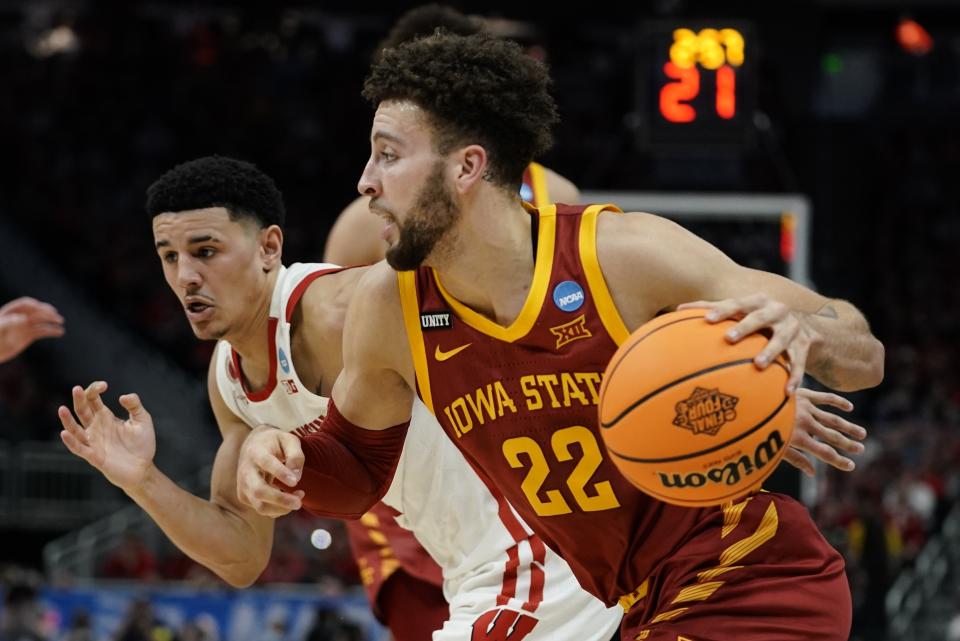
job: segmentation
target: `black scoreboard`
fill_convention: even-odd
[[[640,128],[641,144],[651,147],[714,146],[735,147],[751,143],[756,92],[756,72],[757,52],[752,25],[744,21],[714,20],[692,21],[660,21],[644,23],[640,28],[638,72],[638,102],[642,120]]]

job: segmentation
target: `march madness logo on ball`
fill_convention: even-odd
[[[676,404],[676,415],[673,424],[698,434],[704,433],[714,437],[724,424],[737,418],[735,408],[739,400],[737,397],[720,393],[718,389],[708,389],[697,387],[689,398]]]

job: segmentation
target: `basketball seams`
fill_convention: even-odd
[[[686,507],[707,507],[755,492],[784,458],[793,425],[793,396],[785,392],[786,379],[775,371],[767,372],[756,366],[751,343],[727,351],[709,337],[728,328],[682,323],[705,318],[705,310],[689,310],[694,313],[675,312],[650,323],[653,327],[639,328],[608,364],[599,392],[599,427],[609,455],[623,476],[655,500]],[[709,392],[712,399],[697,412],[715,412],[700,428],[720,438],[682,438],[672,430],[680,421],[672,418],[673,407],[696,386],[703,387],[680,404],[690,408]],[[738,397],[756,395],[756,403],[751,403],[739,417],[719,413],[731,409]],[[785,355],[779,353],[772,363],[789,377],[790,365]],[[633,354],[633,347],[656,334],[645,350]],[[716,434],[725,419],[736,421],[721,435]],[[629,405],[610,412],[610,405]],[[633,458],[623,452],[652,458]],[[681,449],[699,450],[678,455]],[[659,330],[680,325],[663,334]],[[755,450],[748,458],[746,449]],[[704,485],[707,476],[713,483]]]
[[[645,339],[659,331],[673,325],[691,320],[702,319],[706,316],[702,314],[700,315],[692,316],[672,321],[661,326],[651,330],[646,334],[633,341],[624,353],[619,355],[619,357],[615,354],[614,358],[615,362],[613,360],[609,363],[607,375],[612,376],[615,372],[617,368],[631,351]]]
[[[642,404],[659,394],[672,387],[680,384],[700,375],[726,368],[753,362],[752,358],[729,361],[712,366],[684,376],[674,380],[666,384],[635,401],[611,421],[609,422],[600,421],[600,425],[602,429],[610,429],[616,426],[617,423]],[[789,373],[789,369],[785,365],[778,360],[770,365],[777,365]]]
[[[646,464],[667,463],[680,461],[697,457],[712,453],[733,444],[754,433],[775,418],[791,399],[790,395],[785,395],[782,401],[773,412],[749,430],[738,435],[734,438],[707,449],[696,452],[688,453],[674,457],[650,459],[642,459],[630,457],[619,453],[607,446],[608,451],[619,458],[627,461]]]

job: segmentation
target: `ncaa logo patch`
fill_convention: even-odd
[[[278,354],[280,365],[284,373],[289,373],[290,369],[289,363],[285,353],[281,347],[278,351]]]
[[[553,299],[557,307],[564,312],[573,312],[579,309],[583,304],[585,300],[585,293],[581,285],[577,282],[568,280],[560,283],[553,289]]]

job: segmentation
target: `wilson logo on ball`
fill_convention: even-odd
[[[707,434],[714,437],[726,422],[735,420],[737,415],[735,409],[740,398],[722,393],[717,389],[709,389],[696,387],[690,397],[676,404],[676,416],[673,421],[674,425],[691,431],[696,434]]]
[[[663,487],[668,488],[698,488],[708,484],[723,484],[729,486],[737,485],[743,479],[761,471],[772,461],[777,461],[777,455],[783,447],[784,442],[779,431],[772,431],[765,440],[758,443],[752,456],[744,455],[725,464],[711,467],[704,472],[695,472],[684,475],[659,472],[657,474]]]

